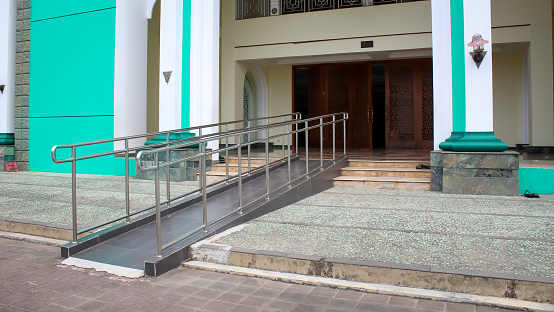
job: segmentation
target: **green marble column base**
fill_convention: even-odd
[[[492,130],[491,132],[452,132],[451,137],[445,140],[445,142],[439,144],[439,148],[445,151],[468,152],[502,152],[508,150],[508,145],[497,138]]]
[[[457,142],[464,136],[465,132],[452,132],[450,137],[445,140],[446,141],[439,144],[439,148],[444,151],[453,151],[452,146],[453,143]]]
[[[170,133],[169,136],[169,141],[184,140],[195,136],[195,134],[193,133],[186,132],[182,132],[180,133]],[[167,139],[166,134],[161,134],[150,140],[146,142],[145,141],[145,145],[150,145],[162,143],[165,143]],[[194,145],[188,146],[188,148],[198,148],[198,144]],[[184,141],[176,143],[172,143],[172,144],[176,144],[186,142]]]
[[[6,146],[7,145],[14,145],[14,134],[12,133],[0,133],[0,145]]]

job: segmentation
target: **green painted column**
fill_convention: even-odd
[[[451,136],[443,142],[438,145],[441,150],[452,151],[452,144],[459,141],[463,137],[465,132],[466,116],[465,105],[466,99],[465,94],[466,90],[465,85],[465,64],[464,24],[463,0],[450,0],[450,16],[451,44],[452,66],[452,119],[453,130]]]
[[[491,41],[491,27],[490,0],[450,0],[450,16],[452,71],[452,136],[438,145],[440,149],[448,151],[473,152],[499,152],[504,151],[509,147],[494,135],[493,128],[493,122],[492,109],[493,105],[492,90],[492,43],[487,41],[485,59],[478,66],[471,57],[472,48],[467,45],[477,33],[482,34],[484,39]]]

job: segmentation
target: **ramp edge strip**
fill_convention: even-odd
[[[113,265],[82,259],[71,257],[66,259],[61,263],[64,265],[87,269],[93,269],[100,272],[104,272],[118,276],[122,277],[131,278],[139,278],[144,276],[144,270],[140,270]]]

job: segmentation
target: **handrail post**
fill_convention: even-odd
[[[229,153],[228,149],[229,145],[228,134],[225,138],[226,142],[225,160],[226,164],[226,180],[228,183],[229,177]],[[229,130],[228,127],[228,123],[225,124],[226,130],[225,129],[227,135],[228,132]]]
[[[308,175],[309,171],[309,158],[308,153],[309,155],[308,147],[309,143],[308,145],[309,138],[308,133],[308,121],[305,121],[305,142],[306,160],[306,172]]]
[[[160,257],[162,256],[162,248],[161,225],[161,217],[160,198],[159,175],[159,156],[157,151],[154,155],[154,160],[156,167],[154,176],[155,184],[155,190],[156,212],[156,227],[157,249],[157,256]]]
[[[238,139],[238,149],[237,153],[238,157],[238,177],[237,175],[238,181],[238,186],[239,206],[239,214],[242,214],[243,201],[242,192],[242,146],[241,137],[240,133],[237,137]]]
[[[323,167],[323,118],[320,118],[320,153],[320,165],[322,169]]]
[[[294,129],[296,132],[298,129],[298,124],[299,126],[298,120],[300,120],[302,118],[300,113],[297,113],[296,118],[297,116]],[[296,139],[295,153],[298,154],[299,152],[298,147],[299,133],[297,132],[295,133]]]
[[[332,143],[333,145],[332,150],[333,156],[333,160],[335,160],[335,142],[336,144],[335,136],[336,138],[335,131],[335,116],[337,115],[333,115],[332,118],[332,136],[333,138]]]
[[[284,144],[283,140],[284,142],[284,138],[286,131],[286,127],[287,126],[283,125],[283,137],[281,138],[282,152],[282,158],[286,157],[285,156],[285,148]],[[283,124],[285,122],[285,118],[283,115],[282,120]]]
[[[127,214],[126,222],[130,224],[130,194],[129,167],[129,143],[128,139],[125,139],[125,189],[126,211],[126,216]]]
[[[170,188],[170,166],[166,166],[166,189],[167,203],[167,207],[170,207],[171,205]],[[170,160],[169,155],[170,150],[166,150],[168,151],[165,151],[165,157],[166,163],[169,163]],[[166,136],[166,146],[168,147],[170,146],[169,141],[169,133],[167,133]]]
[[[250,142],[245,142],[247,143],[248,155],[247,154],[248,162],[248,170],[250,176],[251,166],[251,144],[248,143]],[[248,129],[252,128],[251,127],[251,121],[248,121]],[[250,141],[249,139],[248,141]]]
[[[287,153],[288,173],[288,182],[290,186],[292,180],[291,177],[291,141],[292,137],[291,132],[292,126],[290,123],[288,126],[288,134],[286,135],[287,143],[287,148],[288,152]]]
[[[205,143],[203,140],[199,143],[200,145],[201,159],[201,173],[200,177],[202,190],[203,215],[203,220],[204,232],[207,233],[208,229],[207,227],[208,223],[207,198],[206,175],[206,152]]]
[[[343,151],[342,154],[345,155],[346,155],[346,118],[348,118],[348,113],[344,114],[342,114],[342,138],[344,145],[343,149],[341,150]]]
[[[268,124],[266,131],[265,153],[266,167],[266,187],[267,197],[268,199],[270,195],[270,191],[269,172],[269,136],[270,138],[269,131],[269,126]]]
[[[78,229],[77,218],[77,207],[76,186],[76,148],[74,145],[72,148],[72,204],[73,226],[73,244],[77,243],[77,233]]]

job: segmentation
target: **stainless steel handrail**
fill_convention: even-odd
[[[342,155],[346,155],[346,122],[349,113],[336,113],[300,120],[293,120],[247,128],[242,130],[224,132],[215,134],[195,137],[193,141],[190,141],[149,150],[139,151],[136,156],[138,170],[146,171],[154,171],[156,190],[156,223],[157,255],[161,257],[164,250],[201,231],[208,232],[208,227],[236,213],[242,214],[243,210],[256,202],[269,197],[283,187],[289,187],[296,181],[303,178],[316,170],[321,170],[326,164],[323,160],[323,127],[332,126],[332,149],[333,147],[332,158],[328,163],[336,160],[335,128],[338,123],[343,123],[343,151]],[[203,216],[203,224],[199,227],[190,231],[186,234],[164,245],[161,235],[161,205],[159,186],[159,170],[196,158],[200,158],[201,170],[199,174],[200,188],[196,190],[202,196]],[[229,151],[237,149],[238,161],[238,169],[236,180],[238,187],[239,207],[225,215],[208,222],[207,193],[209,187],[206,182],[206,170],[205,163],[208,155],[218,154]],[[265,143],[265,160],[266,194],[248,204],[243,204],[242,193],[242,176],[250,173],[250,151],[248,147],[249,169],[247,173],[242,173],[242,149],[261,142]],[[270,178],[269,144],[270,140],[286,137],[288,151],[285,158],[283,149],[283,157],[276,162],[286,162],[288,169],[288,183],[276,190],[271,191],[269,186]],[[306,136],[306,173],[293,180],[291,176],[291,136],[296,134],[296,153],[298,153],[298,135],[303,131]],[[320,146],[319,165],[311,171],[309,167],[308,132],[315,129],[319,129],[319,140]],[[198,145],[198,154],[192,155],[161,163],[158,157],[159,153],[167,153],[172,150],[187,147],[192,145]],[[225,148],[209,151],[205,149],[207,143],[214,140],[228,142],[228,138],[235,138],[236,142],[231,147],[227,144]],[[257,133],[266,134],[255,140],[243,142],[246,134]],[[150,166],[143,166],[143,156],[154,155],[154,163]],[[226,163],[226,180],[221,181],[227,183],[235,177],[229,177],[229,159]],[[281,129],[286,129],[281,133],[270,135],[270,129]],[[299,129],[298,125],[302,123],[305,125],[303,129]],[[316,122],[316,124],[310,126],[310,122]],[[337,119],[337,115],[342,117]]]
[[[176,133],[198,131],[200,136],[202,136],[202,129],[218,128],[217,134],[224,128],[226,132],[235,132],[241,130],[229,130],[229,125],[240,125],[244,124],[245,120],[230,121],[172,130],[157,132],[93,141],[72,144],[54,145],[51,150],[51,155],[53,162],[58,164],[65,163],[71,163],[72,197],[72,221],[73,243],[77,243],[78,235],[104,226],[125,219],[129,223],[131,217],[157,207],[154,206],[132,213],[130,211],[129,187],[130,183],[129,178],[129,162],[130,152],[139,151],[146,148],[154,148],[171,144],[190,141],[195,139],[196,137],[169,141],[169,134]],[[113,155],[116,155],[124,153],[125,161],[125,192],[126,212],[125,216],[114,218],[99,224],[78,231],[77,206],[77,198],[76,165],[78,161]],[[80,147],[97,145],[117,142],[124,142],[124,148],[111,151],[86,155],[77,157],[77,148]],[[130,147],[129,142],[133,140],[151,137],[156,137],[160,135],[166,135],[165,142],[144,146]],[[301,113],[292,113],[273,116],[249,119],[245,121],[249,123],[260,121],[270,124],[270,120],[277,119],[289,118],[297,120],[301,118]],[[57,154],[57,150],[71,149],[71,158],[58,159]],[[168,199],[160,204],[165,204],[170,205],[172,201],[168,187],[167,192]],[[185,197],[181,194],[177,199]],[[169,184],[169,175],[167,175]]]

